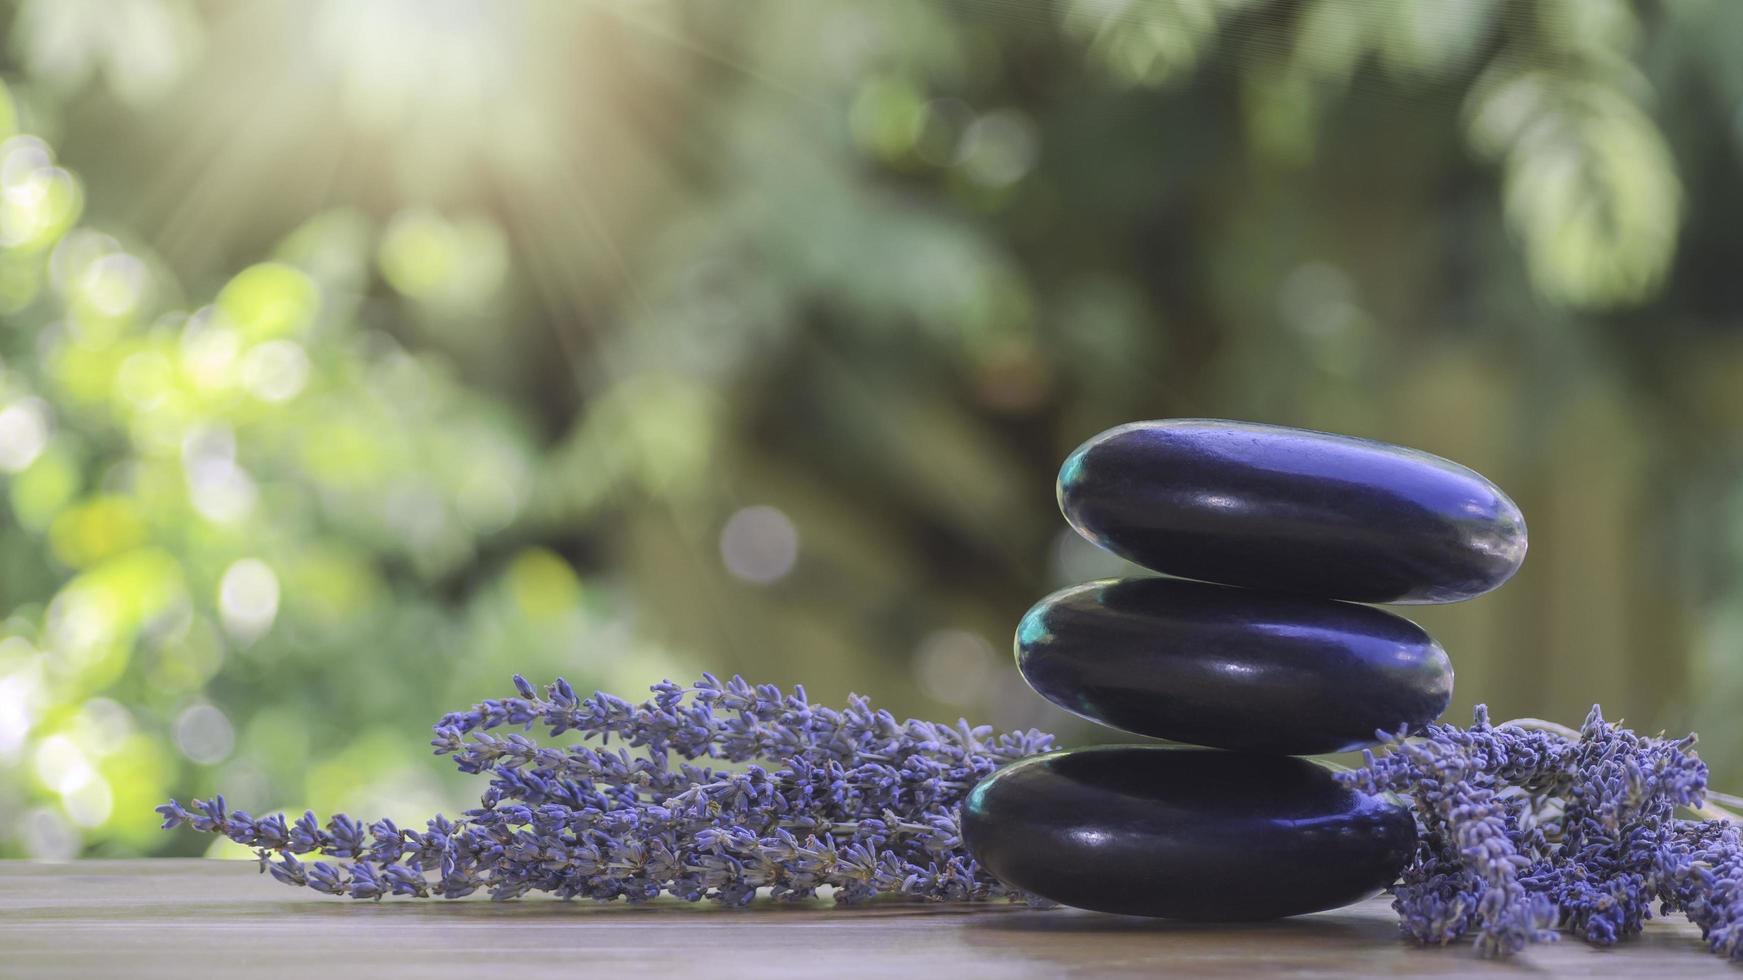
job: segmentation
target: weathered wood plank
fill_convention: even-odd
[[[1421,950],[1401,942],[1385,899],[1283,922],[1236,926],[1206,926],[1007,906],[883,906],[841,911],[826,904],[729,910],[667,902],[644,908],[529,899],[512,903],[416,901],[351,902],[289,889],[256,875],[250,863],[192,860],[55,863],[0,862],[0,977],[366,977],[619,975],[653,973],[718,977],[885,976],[1028,977],[1183,974],[1241,976],[1277,972],[1302,977],[1564,973],[1598,976],[1738,976],[1737,971],[1704,951],[1695,930],[1680,919],[1653,922],[1644,937],[1615,950],[1599,951],[1571,941],[1533,950],[1509,964],[1484,963],[1464,948]]]

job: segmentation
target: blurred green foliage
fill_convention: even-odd
[[[854,688],[906,713],[1051,727],[1074,739],[1105,737],[1038,702],[1000,654],[1022,609],[1051,588],[1128,569],[1065,532],[1052,504],[1053,468],[1083,437],[1134,417],[1230,416],[1333,429],[1419,446],[1476,466],[1514,492],[1532,524],[1532,558],[1508,589],[1460,607],[1411,611],[1449,647],[1460,673],[1457,706],[1575,720],[1593,700],[1644,729],[1698,727],[1721,782],[1743,776],[1743,302],[1731,229],[1743,217],[1742,6],[1716,0],[957,0],[953,3],[743,0],[493,4],[484,0],[261,2],[18,0],[11,12],[0,122],[0,611],[0,855],[169,853],[193,844],[155,831],[155,802],[222,789],[241,807],[342,808],[410,820],[468,795],[423,749],[422,731],[441,711],[501,692],[514,671],[632,695],[659,677],[737,671],[837,701]]]

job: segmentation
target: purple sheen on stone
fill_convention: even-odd
[[[1039,602],[1020,622],[1015,641],[1017,663],[1025,679],[1041,696],[1078,715],[1125,731],[1196,745],[1246,751],[1304,755],[1351,750],[1376,743],[1376,730],[1416,729],[1436,719],[1449,703],[1453,687],[1453,668],[1443,649],[1415,623],[1379,609],[1329,600],[1256,592],[1177,579],[1151,578],[1098,582],[1063,590]]]
[[[1374,441],[1282,426],[1211,419],[1176,419],[1119,425],[1088,440],[1067,458],[1058,476],[1058,501],[1068,522],[1090,541],[1159,573],[1222,584],[1369,603],[1443,603],[1469,599],[1498,587],[1520,567],[1527,550],[1527,530],[1520,510],[1497,486],[1472,470],[1431,454]]]
[[[1053,753],[1009,765],[976,787],[963,806],[962,829],[970,852],[985,870],[1017,888],[1066,905],[1103,912],[1212,921],[1271,919],[1342,906],[1375,894],[1392,882],[1416,850],[1415,826],[1407,809],[1338,783],[1326,769],[1300,758],[1154,746],[1104,746]]]

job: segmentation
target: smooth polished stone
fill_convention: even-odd
[[[1018,667],[1035,691],[1074,714],[1126,731],[1209,747],[1286,754],[1311,754],[1345,751],[1376,742],[1376,730],[1414,729],[1436,719],[1450,702],[1455,674],[1444,650],[1415,623],[1386,611],[1362,605],[1165,578],[1139,578],[1086,584],[1055,593],[1034,606],[1019,623],[1015,644]]]
[[[1256,920],[1313,912],[1357,902],[1391,884],[1416,847],[1414,820],[1405,808],[1339,785],[1324,768],[1300,758],[1145,746],[1110,746],[1059,752],[1021,761],[994,773],[970,792],[961,817],[965,842],[982,867],[1004,881],[1061,904],[1097,911],[1198,920]]]
[[[1518,507],[1494,484],[1466,467],[1427,453],[1373,441],[1288,427],[1220,420],[1180,419],[1131,423],[1099,434],[1072,452],[1061,468],[1058,484],[1059,505],[1072,526],[1096,544],[1155,571],[1197,580],[1363,602],[1433,603],[1461,601],[1495,589],[1517,571],[1527,552],[1527,529]]]

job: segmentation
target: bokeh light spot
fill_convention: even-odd
[[[275,262],[256,264],[234,277],[221,291],[216,301],[216,308],[226,321],[251,340],[263,340],[295,334],[307,328],[314,318],[320,303],[320,290],[306,274],[291,266]]]
[[[146,411],[162,406],[169,397],[174,385],[174,365],[167,356],[156,350],[145,350],[129,355],[119,366],[115,378],[115,392],[135,410]]]
[[[280,597],[279,581],[271,568],[258,559],[246,558],[232,563],[222,576],[219,592],[220,613],[226,631],[241,642],[252,642],[270,628],[278,612]]]
[[[184,325],[180,342],[183,369],[189,379],[197,388],[207,391],[220,391],[228,387],[232,380],[232,367],[242,348],[242,339],[234,328],[218,324],[209,308],[197,312],[189,317]]]
[[[0,470],[15,473],[27,468],[47,445],[50,434],[50,417],[47,405],[37,398],[23,398],[0,410]]]
[[[80,833],[59,814],[49,807],[38,807],[25,814],[19,828],[19,835],[23,849],[28,856],[37,860],[59,861],[69,859],[77,855],[82,841]]]
[[[0,764],[16,760],[34,723],[39,702],[42,698],[41,682],[35,671],[21,669],[0,677]]]
[[[980,634],[962,629],[942,629],[927,635],[916,649],[914,667],[916,678],[923,693],[939,702],[959,706],[972,705],[988,691],[995,672],[1000,668],[999,659],[990,642]]]
[[[107,781],[93,772],[89,778],[62,793],[62,805],[74,824],[84,828],[96,828],[107,822],[113,811],[113,793]]]
[[[553,552],[542,548],[532,548],[516,556],[507,573],[508,586],[518,611],[529,618],[540,619],[553,617],[575,610],[582,593],[581,582],[568,562]]]
[[[791,572],[798,558],[799,538],[796,528],[785,514],[774,507],[759,505],[744,508],[733,514],[725,524],[720,536],[720,548],[723,561],[729,572],[737,578],[758,584],[768,584],[779,580]]]
[[[103,696],[85,701],[74,721],[74,734],[78,743],[94,756],[100,757],[108,755],[118,749],[133,732],[132,716],[128,709],[117,701]]]
[[[57,793],[65,794],[76,789],[95,777],[95,771],[86,756],[73,739],[66,735],[53,735],[44,739],[37,745],[33,761],[36,775],[43,785]]]
[[[79,297],[96,312],[107,317],[124,317],[136,312],[142,304],[150,281],[149,272],[144,262],[134,255],[117,251],[105,255],[85,267],[78,285]]]
[[[208,426],[194,430],[183,440],[182,455],[192,506],[205,518],[217,524],[233,524],[250,515],[258,495],[253,479],[235,460],[235,439],[231,430],[218,426]]]
[[[148,535],[148,527],[134,499],[119,495],[105,495],[90,499],[61,513],[51,524],[49,535],[50,549],[58,560],[73,568],[85,567],[144,544]]]
[[[1025,115],[1014,110],[999,110],[977,117],[966,129],[959,144],[956,162],[973,181],[989,188],[1002,188],[1017,182],[1033,168],[1038,152],[1038,142],[1034,126]]]
[[[384,234],[378,259],[383,275],[401,294],[417,300],[476,305],[488,299],[500,288],[508,266],[508,248],[504,236],[494,223],[482,218],[468,217],[451,221],[431,211],[416,208],[394,216]]]
[[[174,725],[173,736],[178,747],[187,758],[196,763],[208,765],[222,761],[229,756],[234,746],[235,734],[229,718],[218,708],[210,704],[200,703],[189,707],[179,715]]]
[[[72,173],[53,165],[53,155],[45,143],[32,136],[16,136],[0,144],[0,246],[23,250],[39,250],[51,246],[72,225],[82,207],[82,191]]]
[[[289,401],[302,391],[307,382],[310,371],[309,360],[303,348],[293,341],[281,339],[265,342],[250,349],[243,357],[239,367],[242,385],[252,394],[264,401],[278,403]]]

